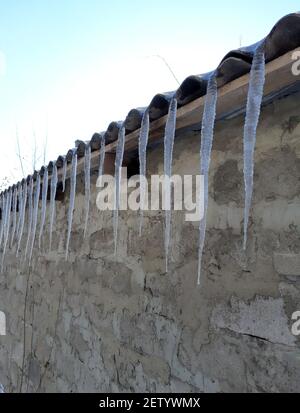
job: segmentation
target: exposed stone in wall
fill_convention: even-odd
[[[274,266],[276,270],[279,274],[293,276],[300,276],[300,254],[282,253],[275,253],[273,263],[274,261]]]
[[[266,298],[258,296],[248,304],[239,300],[233,295],[228,306],[221,305],[217,306],[213,312],[212,321],[217,328],[225,328],[233,331],[239,333],[259,338],[276,344],[284,344],[292,347],[295,343],[295,338],[292,334],[289,328],[289,321],[284,311],[284,303],[282,298],[275,299],[270,297]]]
[[[9,251],[5,271],[0,276],[0,309],[7,315],[7,336],[0,336],[0,381],[7,391],[61,392],[112,391],[227,392],[231,391],[256,392],[300,392],[300,339],[291,333],[293,311],[300,310],[300,280],[299,273],[300,236],[299,232],[300,214],[300,125],[287,130],[286,125],[290,118],[299,115],[299,95],[276,102],[263,110],[257,140],[254,194],[247,251],[242,250],[243,197],[242,146],[243,117],[217,123],[211,163],[207,237],[203,260],[202,288],[196,286],[198,223],[185,222],[182,212],[174,212],[169,275],[164,273],[163,216],[161,212],[145,214],[144,236],[139,239],[137,213],[121,211],[120,217],[118,257],[113,255],[112,213],[99,213],[95,203],[97,192],[93,185],[89,235],[83,240],[84,204],[83,181],[79,179],[69,261],[64,260],[68,195],[57,202],[57,220],[53,240],[53,252],[48,251],[48,236],[44,238],[41,251],[35,250],[33,266],[30,270],[15,258],[15,251]],[[174,173],[187,174],[198,173],[199,159],[199,132],[188,132],[177,137],[174,152]],[[148,152],[149,173],[163,172],[163,147],[159,146]]]

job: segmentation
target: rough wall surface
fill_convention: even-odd
[[[263,110],[257,138],[254,197],[247,252],[242,251],[243,188],[242,149],[243,117],[217,123],[211,166],[207,240],[203,260],[202,288],[196,287],[198,224],[186,222],[182,213],[174,212],[173,219],[170,273],[164,273],[163,214],[151,212],[145,215],[144,235],[139,239],[137,213],[121,211],[120,218],[118,257],[114,257],[113,237],[111,213],[100,213],[95,206],[97,191],[93,185],[89,235],[83,240],[84,209],[83,178],[79,179],[69,262],[64,261],[68,199],[57,201],[57,219],[52,252],[48,252],[48,236],[46,232],[42,250],[34,252],[33,267],[30,271],[16,259],[14,250],[9,252],[4,272],[0,277],[0,304],[7,317],[7,336],[0,336],[0,381],[10,392],[95,392],[137,391],[206,392],[300,392],[300,339],[291,333],[291,314],[300,309],[300,148],[299,95],[274,102]],[[198,174],[199,154],[199,131],[178,135],[174,150],[174,173]],[[163,147],[159,146],[148,152],[148,173],[162,173]]]

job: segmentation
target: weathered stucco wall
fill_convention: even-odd
[[[42,252],[35,250],[34,266],[30,272],[16,260],[14,251],[9,252],[5,271],[0,277],[0,304],[7,317],[7,335],[0,338],[0,381],[8,391],[84,392],[89,391],[178,391],[223,392],[300,391],[300,340],[291,333],[291,314],[300,309],[300,128],[295,117],[299,116],[299,95],[275,102],[263,110],[257,140],[254,199],[247,252],[242,251],[243,194],[242,147],[243,117],[217,123],[211,166],[208,233],[203,262],[202,288],[196,287],[198,224],[185,222],[182,213],[174,212],[170,272],[167,276],[164,271],[163,216],[162,212],[146,214],[144,236],[139,239],[137,215],[133,212],[120,212],[119,257],[114,257],[111,213],[100,213],[95,206],[96,190],[93,185],[91,213],[88,237],[83,241],[84,202],[82,177],[78,187],[69,263],[64,260],[68,200],[57,201],[57,222],[52,253],[47,252],[47,235]],[[199,132],[189,132],[178,136],[174,151],[174,173],[198,173]],[[163,148],[159,146],[148,153],[148,169],[150,173],[162,172]]]

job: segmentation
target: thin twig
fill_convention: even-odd
[[[30,362],[33,358],[33,339],[34,331],[33,327],[34,319],[34,290],[32,287],[32,301],[31,305],[32,309],[31,324],[32,329],[31,334],[30,353]],[[26,393],[28,393],[29,385],[29,373],[27,376],[27,382]]]
[[[163,61],[163,62],[166,66],[179,86],[180,86],[180,83],[178,79],[175,74],[170,65],[164,57],[158,54],[151,56],[148,57],[154,57],[158,58]]]
[[[36,135],[34,130],[33,129],[34,145],[32,159],[32,165],[33,173],[34,173],[36,169],[37,155],[37,148]]]
[[[58,305],[56,319],[54,329],[54,334],[52,343],[50,351],[49,356],[44,366],[44,370],[40,378],[39,384],[36,391],[37,392],[39,391],[42,385],[42,382],[45,376],[47,369],[48,366],[52,357],[54,346],[55,343],[56,345],[56,337],[59,319],[59,315],[61,307],[61,304],[63,300],[64,294],[64,287],[63,285],[63,290],[60,296]]]
[[[16,129],[16,133],[17,149],[17,154],[20,164],[23,177],[24,179],[25,177],[25,173],[24,169],[23,160],[24,159],[21,155],[20,144],[19,140],[19,136],[17,126]]]
[[[27,279],[25,296],[24,307],[23,327],[23,352],[22,365],[21,374],[20,393],[22,392],[23,380],[25,364],[26,343],[26,316],[27,308],[28,294],[28,290],[31,272],[31,267],[29,267],[29,270]]]

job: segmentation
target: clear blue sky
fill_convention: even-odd
[[[22,154],[25,159],[26,173],[31,172],[31,161],[35,135],[41,155],[45,137],[48,135],[47,162],[72,147],[75,139],[89,139],[94,132],[104,130],[111,120],[124,119],[130,108],[147,105],[155,93],[175,89],[178,85],[162,61],[153,56],[159,54],[167,60],[180,82],[189,75],[214,69],[225,53],[231,49],[250,44],[265,36],[280,17],[300,8],[297,1],[225,1],[203,2],[199,0],[172,1],[168,0],[137,1],[123,0],[0,0],[0,127],[1,147],[0,178],[7,174],[13,182],[22,177],[16,154],[16,126],[19,132]],[[44,160],[40,157],[37,166],[41,166]]]

